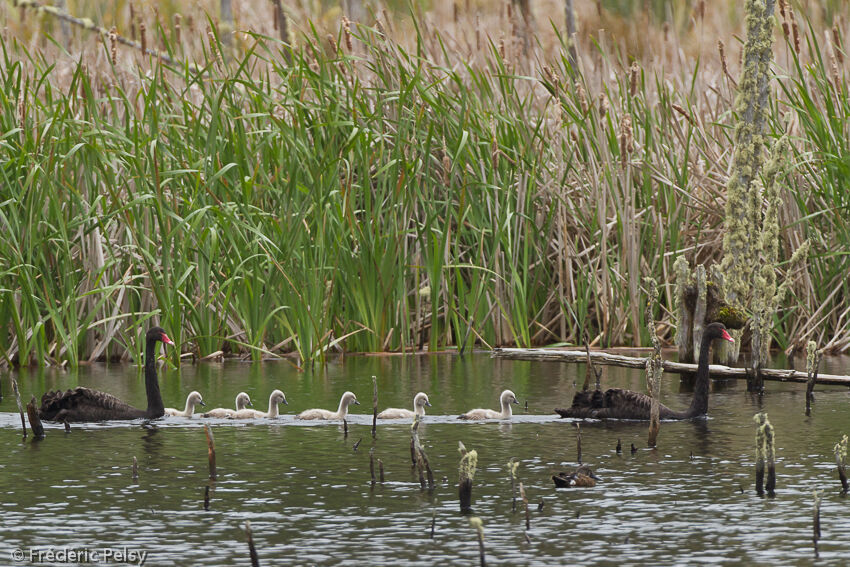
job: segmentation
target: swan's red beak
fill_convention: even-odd
[[[165,333],[161,333],[161,340],[164,344],[169,345],[174,345],[174,343]]]
[[[730,342],[734,343],[735,341],[733,337],[725,330],[721,330],[722,334],[721,333],[721,338]]]

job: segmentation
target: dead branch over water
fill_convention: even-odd
[[[591,352],[587,354],[581,351],[545,349],[498,348],[492,351],[491,357],[516,360],[545,361],[575,363],[586,363],[588,355],[597,364],[631,368],[645,369],[647,358],[613,354],[605,352]],[[776,369],[762,369],[765,380],[807,383],[807,373],[794,370]],[[709,365],[710,376],[717,378],[747,379],[748,369],[717,365]],[[673,362],[664,360],[663,371],[680,374],[696,373],[697,365]],[[822,384],[841,385],[850,386],[850,376],[819,374],[815,383]]]

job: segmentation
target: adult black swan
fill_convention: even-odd
[[[156,365],[156,343],[160,341],[168,345],[174,345],[161,327],[153,327],[146,333],[145,364],[145,380],[147,403],[147,409],[138,409],[110,394],[83,387],[79,387],[62,392],[58,391],[47,392],[42,397],[39,411],[41,419],[51,421],[85,422],[115,420],[130,420],[140,418],[154,419],[164,416],[164,406],[158,383]]]
[[[569,409],[554,409],[561,417],[580,418],[650,420],[651,397],[645,394],[623,389],[609,389],[604,392],[598,390],[577,392]],[[696,375],[694,394],[690,407],[684,411],[675,411],[661,404],[659,410],[660,419],[683,420],[705,415],[708,409],[709,387],[709,349],[714,338],[735,342],[722,323],[716,322],[706,326],[701,342],[700,353]]]

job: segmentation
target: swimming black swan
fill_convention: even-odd
[[[62,392],[58,391],[48,392],[42,396],[39,412],[41,419],[51,421],[81,422],[115,420],[130,420],[140,418],[154,419],[164,416],[164,406],[158,383],[155,357],[156,351],[156,343],[160,341],[168,345],[174,345],[161,327],[153,327],[146,333],[145,366],[145,380],[147,403],[147,410],[138,409],[127,404],[113,395],[83,387],[79,387]]]
[[[623,389],[608,389],[604,393],[598,390],[577,392],[569,409],[554,409],[561,417],[578,418],[650,420],[651,398],[645,394]],[[709,387],[709,348],[714,338],[735,342],[722,323],[716,322],[706,326],[702,339],[695,383],[694,395],[690,407],[684,411],[675,411],[661,404],[659,410],[660,419],[677,420],[688,419],[705,415],[708,409]]]

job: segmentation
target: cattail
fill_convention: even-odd
[[[147,53],[146,27],[145,23],[141,20],[139,23],[139,30],[141,49],[143,55]]]
[[[544,74],[546,77],[552,84],[557,95],[560,90],[560,80],[555,74],[552,68],[545,64],[543,67]]]
[[[722,40],[718,40],[718,46],[719,54],[721,62],[721,67],[724,74],[733,85],[737,87],[737,83],[731,75],[728,69],[727,60],[725,52],[725,46]]]
[[[681,106],[677,104],[673,103],[671,106],[674,110],[687,119],[688,122],[692,125],[694,125],[694,122],[687,110]]]
[[[449,186],[451,166],[451,160],[448,153],[445,138],[443,138],[443,154],[442,158],[443,176],[443,182],[446,187]]]
[[[480,14],[476,14],[475,23],[476,50],[481,52],[481,29]]]
[[[635,97],[637,93],[639,79],[640,73],[640,67],[636,60],[631,63],[630,69],[630,96]]]
[[[607,95],[605,93],[601,93],[598,97],[598,107],[600,118],[605,117],[609,109],[610,105]]]
[[[353,47],[351,35],[350,22],[347,17],[343,16],[342,20],[343,32],[344,41],[345,45],[349,52],[353,50]]]
[[[174,17],[175,39],[176,43],[180,44],[181,40],[181,31],[182,29],[181,24],[182,16],[179,14],[175,14]],[[275,10],[275,14],[277,13]]]
[[[110,43],[110,54],[112,65],[115,66],[117,62],[117,29],[113,26],[109,31],[108,35]]]
[[[840,30],[837,22],[832,29],[833,41],[833,45],[836,57],[840,65],[843,67],[844,63],[844,56],[842,48]]]
[[[589,109],[589,105],[586,92],[580,82],[577,86],[577,94],[582,112],[586,114]]]
[[[800,53],[800,38],[799,29],[794,13],[792,5],[788,5],[787,9],[788,17],[791,22],[793,41],[794,50],[797,55],[801,54]]]
[[[696,13],[698,17],[701,21],[704,20],[705,14],[705,9],[706,5],[705,0],[699,0],[698,4],[697,5]]]
[[[662,26],[662,29],[664,37],[664,41],[666,44],[669,40],[669,33],[670,27],[669,22],[665,21]]]
[[[575,144],[579,144],[579,138],[577,132],[571,128],[570,132],[570,136],[572,140]]]
[[[207,34],[209,42],[210,51],[213,59],[219,61],[220,59],[219,54],[217,49],[217,45],[215,35],[212,29],[208,25],[207,30]]]
[[[623,167],[625,167],[634,148],[634,143],[632,127],[632,120],[630,114],[625,114],[621,121],[620,127],[619,142],[621,162]]]
[[[499,41],[498,46],[498,51],[499,55],[503,62],[506,58],[505,43],[504,37],[502,36]]]
[[[133,3],[130,3],[129,5],[130,35],[132,40],[136,41],[136,29],[135,25],[136,19]]]
[[[510,1],[509,1],[505,3],[506,10],[505,15],[506,13],[506,18],[509,22],[512,18],[512,5]]]
[[[26,124],[25,120],[26,120],[25,110],[24,91],[22,88],[19,92],[17,104],[17,111],[19,124],[22,131],[25,131]]]
[[[327,39],[329,43],[331,49],[334,54],[338,54],[339,50],[338,45],[334,37],[331,34],[327,34]]]
[[[376,19],[375,23],[375,27],[377,31],[382,38],[386,36],[385,28],[384,27],[380,19]]]
[[[457,24],[459,20],[459,12],[460,8],[458,3],[455,1],[453,4],[453,20],[455,24]]]

